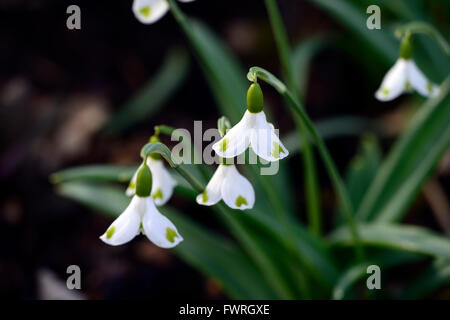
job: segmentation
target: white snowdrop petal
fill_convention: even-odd
[[[132,9],[137,19],[142,23],[146,24],[150,24],[155,22],[159,20],[169,10],[169,6],[166,0],[134,0],[133,3]]]
[[[128,206],[125,210],[110,226],[107,230],[100,238],[101,240],[110,245],[116,246],[121,245],[132,240],[138,233],[141,219],[140,212],[141,202],[145,198],[141,198],[134,196]]]
[[[183,239],[174,224],[166,217],[159,212],[154,205],[148,204],[147,209],[143,216],[142,223],[143,228],[146,236],[150,241],[159,247],[164,248],[172,248],[179,244]],[[148,197],[148,201],[153,203],[152,199]]]
[[[154,203],[158,206],[164,205],[171,197],[173,193],[174,188],[177,184],[167,169],[166,169],[162,160],[157,160],[149,158],[147,159],[147,163],[152,173],[152,185],[151,196],[153,197]]]
[[[201,205],[211,206],[219,202],[222,198],[221,193],[221,189],[224,176],[227,170],[227,166],[219,165],[206,187],[205,191],[197,196],[196,199],[197,203]]]
[[[213,145],[214,151],[221,157],[226,158],[230,158],[235,157],[244,152],[248,148],[250,141],[250,135],[252,120],[251,114],[247,111],[244,115],[242,119],[234,127],[230,129],[224,137]]]
[[[389,101],[394,99],[401,95],[408,85],[408,61],[404,59],[399,58],[392,68],[388,72],[385,76],[379,88],[375,94],[376,98],[381,101]]]
[[[136,170],[136,171],[133,176],[129,183],[129,184],[125,192],[126,195],[130,197],[134,195],[135,195],[136,189],[136,184],[137,174],[142,165]]]
[[[223,200],[228,206],[234,209],[238,209],[242,210],[254,208],[253,207],[255,200],[255,193],[253,188],[251,184],[245,177],[240,174],[234,165],[228,166],[228,170],[223,182],[221,190]]]
[[[430,82],[420,70],[417,66],[414,61],[410,60],[408,64],[408,68],[409,80],[413,88],[419,93],[423,96],[427,97],[431,97],[437,95],[439,91],[439,87]]]
[[[178,1],[187,3],[188,2],[192,2],[197,0],[178,0]]]
[[[286,157],[289,153],[276,134],[273,124],[267,122],[265,115],[262,111],[258,116],[255,126],[251,133],[251,146],[255,153],[262,158],[268,161],[277,161]]]

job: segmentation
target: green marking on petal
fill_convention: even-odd
[[[163,194],[161,189],[159,187],[153,194],[152,196],[155,200],[159,198],[159,199],[163,199]]]
[[[243,205],[248,205],[247,199],[240,195],[236,198],[235,204],[237,205],[235,206],[241,207]]]
[[[109,239],[112,237],[115,231],[115,226],[111,226],[106,232],[106,238]]]
[[[412,86],[410,82],[408,81],[406,81],[405,86],[405,90],[409,90],[408,91],[412,89]]]
[[[135,189],[136,185],[135,181],[131,181],[129,184],[128,188],[133,189]]]
[[[284,153],[284,151],[280,144],[276,142],[273,142],[273,145],[271,155],[275,158],[277,159],[280,158],[280,154]]]
[[[202,202],[206,203],[208,200],[208,196],[206,190],[202,193]]]
[[[225,152],[227,150],[228,146],[228,139],[224,138],[220,144],[219,149],[221,152]]]
[[[389,89],[387,88],[382,88],[381,93],[385,96],[387,96],[389,93]]]
[[[168,227],[166,229],[166,238],[169,242],[173,243],[175,242],[175,238],[179,237],[179,236],[176,231]]]
[[[431,82],[429,80],[426,85],[426,87],[427,91],[431,94],[433,90],[433,86]]]
[[[143,7],[139,9],[139,13],[143,16],[147,18],[150,16],[151,12],[151,8],[150,6],[147,6]]]

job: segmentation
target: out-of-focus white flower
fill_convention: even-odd
[[[179,244],[183,239],[172,222],[158,211],[150,194],[152,181],[150,169],[143,163],[138,172],[136,190],[136,194],[132,199],[130,203],[123,213],[114,221],[100,239],[106,243],[114,246],[121,245],[130,241],[137,235],[141,233],[145,234],[148,239],[156,245],[162,248],[172,248]]]
[[[151,24],[157,21],[163,17],[169,9],[169,5],[167,0],[134,0],[133,2],[132,9],[137,19],[142,23],[147,24]],[[196,0],[177,0],[183,2],[191,2]]]
[[[247,94],[247,109],[242,119],[232,128],[227,132],[223,138],[213,145],[213,149],[220,157],[227,158],[233,158],[244,152],[250,145],[255,153],[260,157],[268,161],[277,161],[286,157],[289,153],[280,140],[276,133],[273,125],[266,120],[266,116],[263,110],[263,99],[262,92],[258,84],[254,83],[250,87]]]
[[[230,208],[244,210],[253,208],[255,200],[255,192],[250,182],[243,176],[239,173],[235,165],[220,164],[216,171],[208,183],[204,192],[198,195],[196,199],[198,204],[210,206],[216,204],[222,199]]]
[[[415,90],[424,97],[435,97],[439,92],[439,87],[428,80],[425,76],[419,69],[412,58],[412,49],[409,37],[405,37],[402,41],[400,52],[400,57],[384,77],[380,87],[375,94],[376,98],[381,101],[389,101],[394,99],[401,95],[404,92],[411,92]]]

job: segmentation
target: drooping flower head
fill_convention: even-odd
[[[234,164],[230,164],[232,161],[220,158],[221,162],[206,187],[203,193],[199,194],[196,199],[198,204],[210,206],[215,204],[222,200],[231,208],[243,210],[253,208],[255,200],[255,192],[250,182],[243,176],[239,172]],[[223,117],[218,122],[219,132],[223,135],[226,130],[225,128],[230,126],[229,121]]]
[[[133,2],[132,9],[137,19],[142,23],[147,24],[151,24],[157,21],[163,17],[169,9],[169,5],[167,0],[134,0]],[[177,0],[183,2],[191,2],[196,0]]]
[[[406,35],[402,40],[400,48],[400,56],[392,68],[388,71],[375,95],[376,98],[381,101],[389,101],[394,99],[401,95],[404,92],[411,92],[415,90],[424,97],[435,97],[439,92],[439,87],[428,80],[424,74],[418,68],[413,59],[413,52],[410,35]]]
[[[276,133],[273,125],[266,120],[266,116],[263,110],[263,95],[259,84],[255,82],[250,87],[247,93],[247,109],[242,119],[232,128],[226,134],[223,138],[213,145],[214,151],[221,157],[228,158],[232,158],[237,156],[244,152],[250,146],[258,156],[270,162],[277,161],[286,157],[289,153],[280,140]]]
[[[127,208],[110,226],[100,239],[106,243],[114,246],[121,245],[130,241],[139,233],[143,233],[154,244],[162,248],[172,248],[179,244],[183,239],[174,225],[169,219],[161,214],[156,207],[150,194],[152,186],[152,175],[145,159],[137,173],[136,182],[136,192]]]
[[[165,168],[164,163],[160,155],[156,153],[152,153],[147,159],[147,164],[151,171],[153,179],[151,194],[153,198],[154,202],[157,206],[161,206],[165,204],[171,198],[174,189],[177,183],[172,177],[168,170]],[[132,178],[126,191],[126,196],[132,196],[135,194],[136,186],[136,179],[140,166]],[[160,142],[160,141],[157,135],[153,135],[148,142],[153,143]]]

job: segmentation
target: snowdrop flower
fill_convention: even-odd
[[[142,23],[147,24],[151,24],[157,21],[163,17],[169,9],[169,5],[167,0],[134,0],[133,2],[132,9],[137,19]],[[181,2],[191,2],[195,0],[178,0]]]
[[[103,242],[114,246],[121,245],[130,241],[137,235],[141,233],[145,234],[150,241],[161,248],[172,248],[179,244],[183,239],[176,228],[171,221],[160,213],[157,209],[150,194],[152,179],[151,171],[145,163],[138,170],[136,181],[136,194],[132,199],[130,203],[123,213],[117,218],[100,238]]]
[[[252,149],[259,157],[272,162],[282,159],[290,153],[284,146],[276,134],[273,125],[267,121],[263,108],[263,96],[259,84],[253,83],[250,87],[247,93],[247,109],[243,117],[223,138],[213,145],[213,149],[220,157],[229,158],[235,157],[242,153],[251,145]]]
[[[389,101],[394,99],[401,95],[404,92],[411,92],[415,90],[424,97],[435,97],[439,92],[439,87],[429,81],[419,69],[412,58],[412,48],[410,40],[410,36],[405,36],[402,41],[400,51],[400,57],[384,77],[380,87],[374,96],[381,101]]]
[[[203,193],[199,194],[196,199],[197,203],[201,205],[211,206],[217,203],[222,199],[230,208],[244,210],[253,208],[255,200],[255,192],[250,182],[243,176],[239,173],[235,165],[229,165],[221,163],[212,177]]]
[[[151,171],[153,179],[151,194],[153,198],[154,202],[157,206],[161,206],[167,203],[167,201],[171,198],[174,189],[177,183],[172,177],[168,170],[165,168],[164,163],[160,155],[155,153],[150,155],[147,159],[147,164]],[[136,180],[137,174],[142,166],[138,168],[138,169],[132,178],[126,191],[126,196],[132,196],[135,194],[136,186]],[[159,138],[155,136],[152,136],[149,142],[153,143],[160,142]]]
[[[203,193],[199,194],[196,199],[198,204],[210,206],[216,204],[222,199],[230,208],[243,210],[252,208],[255,201],[255,193],[253,187],[247,179],[239,173],[235,165],[229,160],[223,158],[219,158],[221,163],[207,185]],[[226,117],[221,117],[218,121],[218,129],[221,136],[224,136],[226,131],[232,126]]]

